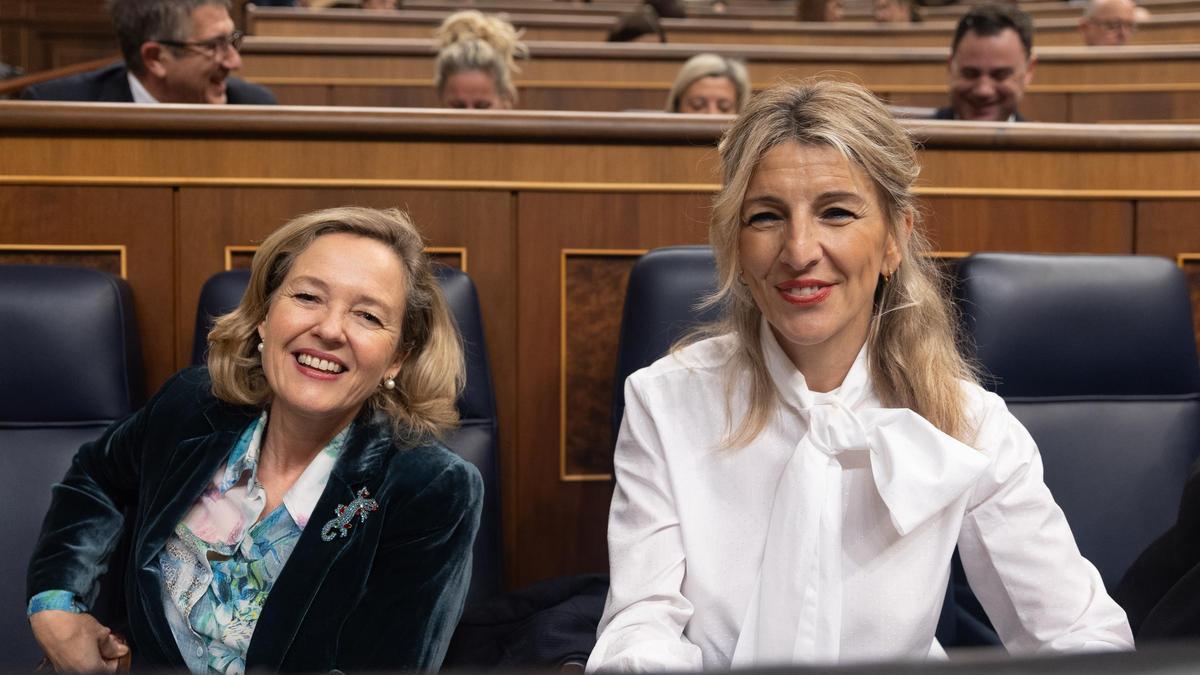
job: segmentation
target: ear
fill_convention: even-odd
[[[1034,73],[1037,62],[1037,57],[1034,53],[1027,62],[1027,66],[1024,78],[1024,83],[1027,88],[1032,82]]]
[[[158,78],[164,78],[166,75],[166,67],[163,62],[163,58],[166,51],[165,47],[159,43],[151,41],[143,42],[139,50],[145,68],[148,73]]]
[[[902,221],[894,233],[889,231],[886,242],[882,269],[891,275],[899,268],[903,261],[903,253],[908,238],[912,233],[915,223],[914,214],[910,211],[904,214]]]

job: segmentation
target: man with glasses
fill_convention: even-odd
[[[231,73],[241,67],[239,49],[243,35],[234,29],[228,0],[110,0],[110,12],[116,28],[124,62],[88,72],[27,87],[21,97],[28,99],[150,103],[275,104],[277,99],[266,88],[232,77]]]
[[[1137,8],[1133,0],[1090,0],[1079,25],[1085,43],[1090,46],[1110,46],[1127,44],[1132,37],[1135,30]]]

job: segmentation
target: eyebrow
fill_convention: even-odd
[[[818,195],[814,203],[825,203],[847,199],[862,202],[866,201],[863,196],[856,192],[840,190],[835,190],[822,193]],[[773,194],[767,193],[768,194],[750,196],[746,197],[743,202],[743,208],[749,205],[756,204],[769,205],[779,207],[786,207],[786,202]]]

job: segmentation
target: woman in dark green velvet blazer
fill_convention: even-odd
[[[438,436],[456,421],[455,402],[463,372],[460,342],[422,251],[423,241],[401,212],[348,208],[303,215],[267,238],[255,256],[249,286],[239,308],[219,320],[210,335],[209,367],[185,370],[171,379],[145,407],[81,449],[52,501],[30,568],[28,591],[33,632],[58,670],[110,670],[131,650],[134,667],[243,672],[248,669],[295,671],[437,669],[462,610],[482,500],[482,482],[475,468],[437,443]],[[122,639],[85,610],[95,599],[100,576],[110,562],[118,570],[126,612],[105,619],[124,633]],[[179,561],[199,560],[212,569],[211,584],[184,589],[195,605],[179,605]],[[238,540],[206,542],[206,516],[234,513]],[[231,587],[243,591],[242,622],[225,612],[232,581],[217,582],[225,565],[248,572]],[[263,541],[252,535],[278,522],[292,537]],[[109,560],[123,533],[130,543],[126,559]]]

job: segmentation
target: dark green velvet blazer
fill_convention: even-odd
[[[438,445],[396,448],[386,425],[374,423],[361,414],[300,539],[267,598],[246,655],[247,670],[317,671],[378,669],[401,670],[437,670],[462,610],[470,577],[472,545],[479,521],[483,489],[476,467]],[[120,573],[125,609],[124,621],[136,668],[184,668],[184,663],[165,617],[158,557],[170,534],[227,458],[240,434],[260,412],[214,399],[206,368],[192,368],[175,375],[142,410],[110,427],[97,441],[82,446],[62,483],[53,488],[53,499],[29,568],[27,596],[50,589],[70,590],[89,602],[95,599],[97,583],[124,532],[129,549],[126,559],[111,561]],[[356,518],[347,536],[324,542],[319,533],[339,504],[348,504],[363,486],[380,505],[363,523]]]

